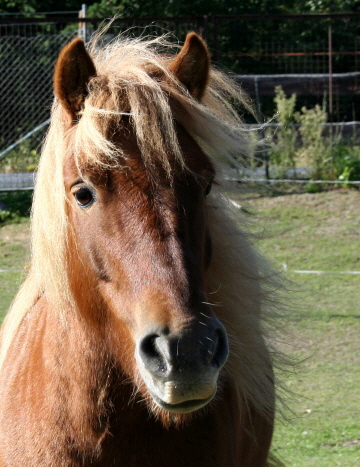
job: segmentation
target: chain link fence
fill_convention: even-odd
[[[181,43],[188,31],[196,30],[208,41],[214,63],[236,75],[238,80],[250,94],[266,119],[274,113],[274,86],[281,85],[287,93],[295,92],[298,97],[297,105],[312,107],[316,104],[325,105],[332,121],[345,122],[360,121],[360,14],[334,15],[304,15],[262,16],[252,15],[225,17],[165,18],[122,18],[115,21],[107,34],[107,39],[124,31],[133,36],[162,34],[170,31]],[[43,137],[47,129],[51,103],[53,98],[52,77],[55,62],[61,48],[73,38],[82,35],[88,40],[102,21],[94,19],[62,18],[54,17],[39,19],[0,19],[0,160],[2,172],[26,172],[34,169]],[[358,134],[358,125],[353,123],[352,132]]]
[[[26,171],[36,164],[37,153],[47,127],[53,95],[52,88],[52,77],[54,65],[60,48],[77,35],[77,31],[59,32],[41,29],[36,25],[26,24],[0,25],[0,103],[1,109],[0,132],[0,153],[3,159],[4,169]],[[10,167],[5,166],[7,160]]]

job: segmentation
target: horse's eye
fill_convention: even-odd
[[[75,198],[77,203],[80,207],[89,207],[94,201],[94,196],[90,189],[86,187],[79,187],[74,193]]]

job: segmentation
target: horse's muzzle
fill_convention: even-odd
[[[137,344],[136,357],[141,375],[154,401],[162,408],[170,412],[185,413],[197,410],[210,402],[216,392],[219,372],[227,360],[229,350],[227,336],[224,326],[214,317],[205,323],[198,323],[194,326],[173,334],[168,329],[164,329],[149,333],[142,337]]]

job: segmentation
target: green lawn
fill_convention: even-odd
[[[360,271],[360,192],[341,190],[313,194],[290,194],[263,196],[248,194],[243,205],[254,221],[254,228],[263,232],[263,238],[259,243],[260,249],[281,268],[286,264],[288,278],[296,282],[301,290],[298,294],[299,311],[293,313],[292,335],[285,351],[302,361],[294,374],[284,376],[289,390],[298,396],[289,399],[291,410],[287,412],[287,422],[279,418],[276,428],[274,443],[274,453],[282,459],[286,465],[295,467],[360,466],[360,275],[342,275],[340,271]],[[0,228],[0,269],[19,271],[28,258],[28,223],[24,221],[20,224],[6,225]],[[0,273],[0,312],[5,313],[18,287],[22,275],[18,272]],[[338,274],[294,274],[293,270],[319,270],[338,271]]]
[[[275,430],[274,451],[287,465],[295,467],[350,466],[360,466],[360,275],[326,274],[295,274],[290,271],[299,270],[360,271],[360,193],[356,191],[333,191],[315,194],[291,194],[280,196],[252,197],[246,202],[251,203],[251,212],[257,211],[259,218],[265,221],[264,239],[260,241],[260,249],[280,267],[287,266],[287,277],[299,284],[301,291],[298,298],[299,309],[292,330],[291,344],[286,350],[302,362],[296,370],[296,374],[286,378],[288,388],[298,396],[289,401],[292,412],[287,412],[288,422],[279,419]]]
[[[360,317],[359,308],[360,297],[359,284],[360,276],[321,276],[293,277],[297,281],[306,285],[313,299],[301,310],[302,316],[294,331],[295,339],[293,354],[303,361],[298,370],[288,381],[288,387],[298,395],[298,399],[290,403],[295,415],[289,423],[278,423],[275,437],[275,446],[279,454],[290,466],[358,466],[360,459],[360,376],[359,349]]]
[[[19,219],[19,223],[12,223],[0,227],[0,270],[3,272],[0,272],[0,320],[1,322],[6,313],[12,300],[18,289],[23,277],[22,272],[29,257],[29,221],[25,219]]]

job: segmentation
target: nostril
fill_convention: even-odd
[[[156,339],[160,336],[154,335],[149,335],[151,336],[147,336],[141,341],[140,346],[140,353],[144,355],[148,358],[155,358],[157,357],[159,353],[156,347]]]
[[[167,370],[166,362],[160,350],[157,345],[157,339],[159,339],[159,335],[153,334],[143,338],[139,346],[139,354],[145,365],[152,373],[159,374],[164,374]]]
[[[213,357],[211,361],[211,365],[220,368],[224,365],[228,357],[229,353],[228,341],[227,336],[225,329],[222,327],[217,329],[216,334],[216,348],[215,346]]]
[[[207,365],[212,365],[214,359],[217,352],[218,344],[218,336],[217,331],[213,336],[209,337],[210,336],[205,336],[205,343],[206,341],[205,348],[205,352],[206,350],[204,363]]]

